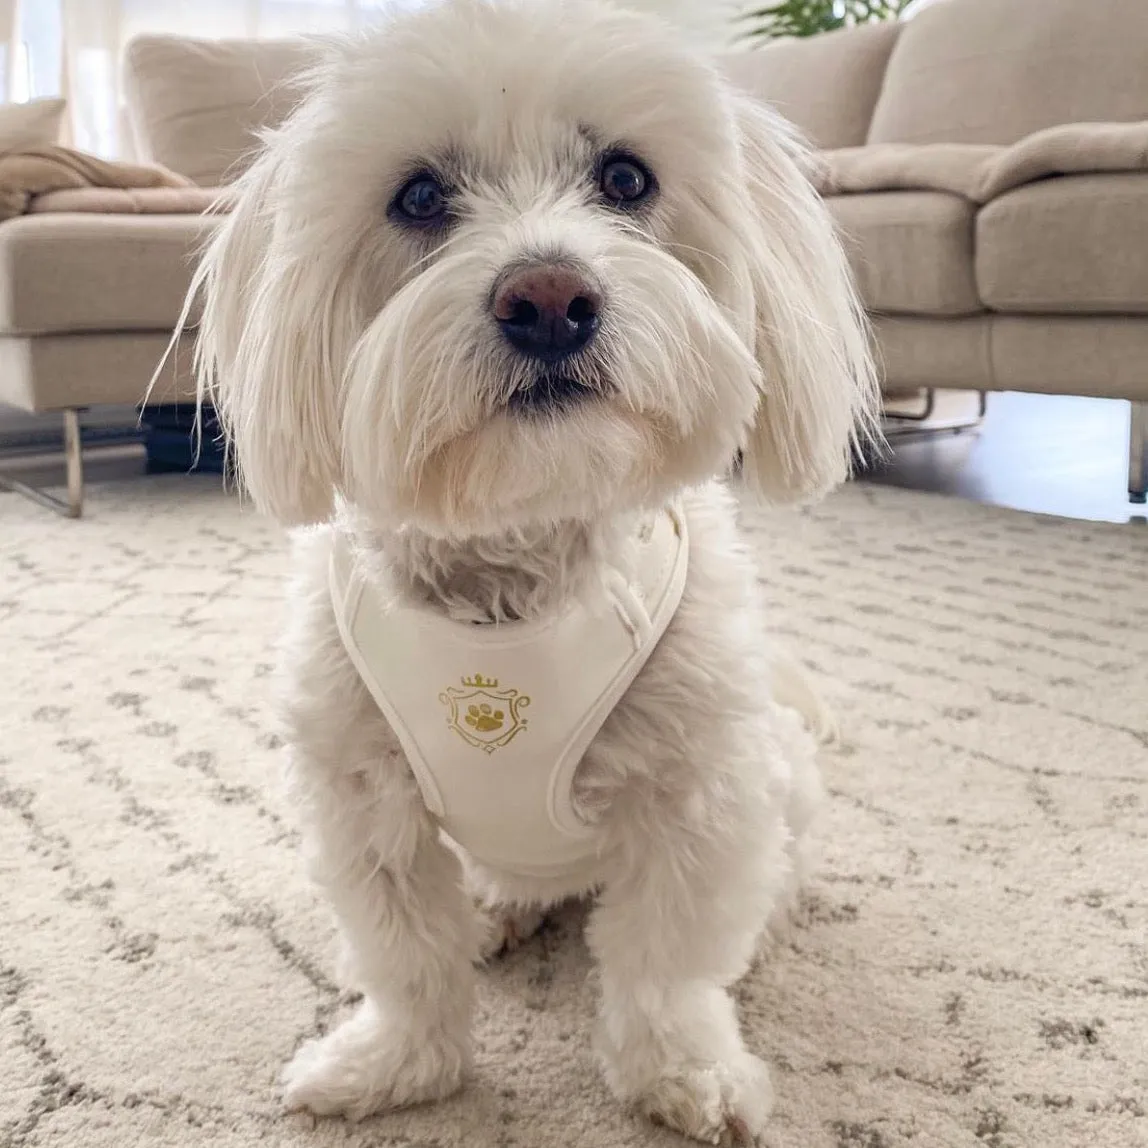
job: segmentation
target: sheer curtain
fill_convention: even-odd
[[[62,88],[69,102],[72,143],[79,148],[107,156],[127,157],[131,137],[125,126],[122,105],[122,60],[124,47],[133,36],[143,33],[168,33],[209,38],[271,38],[299,33],[355,30],[398,8],[415,6],[421,0],[54,0],[60,5],[63,46]],[[34,4],[49,3],[53,0],[34,0]]]
[[[17,0],[0,0],[0,58],[2,58],[2,77],[0,91],[0,102],[12,101],[22,94],[18,90],[18,69],[17,62],[19,42],[17,32]]]
[[[737,34],[736,17],[747,9],[759,6],[750,0],[622,0],[623,7],[655,14],[684,30],[690,42],[703,49],[718,50],[727,48],[735,41]]]

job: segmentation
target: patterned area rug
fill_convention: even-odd
[[[854,485],[806,515],[748,513],[777,627],[822,674],[844,724],[844,743],[828,757],[824,864],[802,921],[737,990],[749,1044],[773,1063],[779,1100],[769,1142],[779,1148],[1123,1148],[1148,1144],[1148,597],[1148,530],[1036,518],[935,497]],[[217,479],[158,478],[96,488],[86,520],[69,522],[0,494],[0,1138],[5,1148],[129,1148],[133,1145],[306,1148],[621,1148],[679,1143],[614,1107],[599,1080],[588,1045],[593,996],[575,912],[482,976],[476,1076],[463,1094],[443,1105],[351,1125],[280,1115],[274,1077],[299,1040],[328,1024],[339,1008],[327,920],[299,871],[296,837],[276,786],[278,745],[268,713],[268,673],[286,553],[281,533],[218,492]]]

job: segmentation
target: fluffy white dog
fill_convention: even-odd
[[[468,1074],[476,960],[500,942],[529,933],[544,909],[570,896],[596,894],[587,936],[600,976],[599,1054],[610,1089],[654,1119],[706,1142],[753,1141],[772,1105],[767,1067],[744,1047],[727,987],[746,971],[762,928],[792,890],[819,786],[810,724],[817,708],[765,634],[754,565],[739,536],[732,497],[715,479],[741,450],[745,486],[769,500],[815,497],[845,477],[851,440],[871,419],[875,392],[866,336],[831,221],[803,174],[805,153],[783,121],[731,88],[657,21],[586,0],[446,0],[394,18],[384,29],[327,46],[296,113],[267,139],[197,273],[206,300],[199,347],[200,391],[218,404],[244,484],[261,509],[302,530],[284,666],[291,781],[305,820],[315,874],[335,911],[359,1008],[342,1026],[301,1048],[284,1073],[287,1105],[353,1117],[452,1094]]]

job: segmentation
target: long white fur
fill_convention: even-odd
[[[815,739],[829,720],[795,663],[766,636],[754,564],[738,533],[733,496],[711,480],[742,449],[746,484],[764,499],[814,498],[844,477],[852,439],[871,425],[875,388],[860,314],[828,215],[803,176],[803,149],[782,120],[734,92],[657,22],[588,0],[448,0],[396,18],[384,30],[329,45],[294,116],[266,140],[196,274],[205,302],[198,354],[201,394],[217,404],[244,484],[261,509],[302,530],[282,670],[292,780],[316,877],[331,902],[346,951],[346,976],[365,996],[352,1019],[300,1049],[283,1076],[287,1105],[353,1117],[454,1092],[469,1067],[473,964],[488,941],[488,917],[526,919],[569,895],[597,894],[587,934],[600,973],[599,1053],[609,1087],[652,1117],[702,1141],[754,1140],[772,1104],[767,1069],[744,1047],[727,987],[745,972],[764,924],[787,901],[806,865],[819,788]],[[648,664],[592,743],[575,779],[575,804],[601,831],[601,862],[565,879],[534,880],[482,868],[443,843],[394,737],[341,647],[327,591],[326,566],[333,532],[350,533],[364,566],[390,599],[417,598],[464,622],[540,617],[595,589],[605,563],[626,566],[635,515],[683,496],[692,526],[689,577],[681,607]],[[555,254],[581,264],[606,293],[601,334],[580,371],[599,396],[559,415],[523,419],[506,405],[525,368],[501,343],[487,310],[492,282],[506,265]],[[402,233],[385,208],[410,171],[445,155],[456,168],[458,220],[444,241],[428,244]],[[594,198],[591,139],[632,148],[658,176],[658,199],[644,217],[623,217]]]

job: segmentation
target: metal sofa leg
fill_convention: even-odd
[[[918,413],[896,413],[885,416],[904,429],[913,423],[924,423],[932,418],[936,407],[936,388],[925,388],[925,407]],[[940,429],[956,432],[979,426],[984,420],[987,410],[987,392],[982,390],[977,392],[978,398],[978,411],[975,418],[966,419],[954,424],[947,424]]]
[[[1148,498],[1148,401],[1131,401],[1131,410],[1129,449],[1129,471],[1128,486],[1130,499],[1137,503],[1145,503]]]
[[[908,422],[924,422],[931,418],[935,408],[936,394],[935,388],[925,388],[925,406],[919,413],[904,413],[895,415],[891,417]]]
[[[0,487],[22,495],[68,518],[78,518],[82,515],[84,487],[82,446],[79,411],[75,409],[65,409],[63,416],[67,495],[66,501],[0,471]]]

